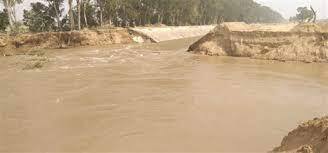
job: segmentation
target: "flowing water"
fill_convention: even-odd
[[[134,152],[139,151],[184,152],[262,152],[269,151],[280,143],[284,135],[303,121],[325,115],[328,111],[328,64],[308,64],[289,62],[285,63],[241,58],[199,56],[185,52],[188,46],[194,39],[185,39],[153,44],[117,45],[100,48],[86,48],[59,50],[49,50],[46,55],[51,61],[39,70],[22,70],[17,68],[17,61],[16,57],[0,58],[0,127],[0,152]]]

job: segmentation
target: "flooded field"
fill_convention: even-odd
[[[194,55],[186,52],[187,48],[195,39],[188,39],[164,42],[157,44],[118,45],[100,48],[80,48],[61,50],[48,50],[45,56],[50,60],[41,69],[23,70],[18,66],[22,57],[0,58],[0,152],[130,152],[134,151],[189,152],[263,152],[268,151],[279,144],[285,135],[303,121],[328,114],[328,64],[308,64],[292,62],[283,62],[255,60],[244,58],[220,57],[213,57]]]

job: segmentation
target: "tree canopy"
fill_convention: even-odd
[[[54,24],[55,22],[54,17],[55,19],[55,14],[53,13],[49,7],[39,2],[35,3],[32,3],[31,5],[32,9],[28,11],[26,10],[24,10],[24,24],[29,27],[30,31],[35,32],[47,31],[51,31],[54,29],[55,25]]]
[[[297,10],[298,14],[297,12],[296,16],[290,18],[290,21],[304,22],[308,22],[313,21],[315,22],[316,18],[316,12],[312,9],[314,8],[309,9],[308,7],[298,7]]]
[[[8,11],[4,9],[4,10],[0,12],[0,31],[5,31],[5,30],[9,24],[8,16],[7,12]]]
[[[68,0],[69,12],[67,15],[63,15],[63,5],[65,5],[63,0],[42,0],[49,3],[42,4],[32,3],[32,9],[28,11],[24,11],[24,23],[29,26],[32,31],[44,31],[58,29],[65,30],[76,30],[87,27],[95,27],[109,24],[115,26],[143,26],[153,24],[160,24],[180,26],[181,25],[201,25],[216,24],[220,22],[232,22],[241,21],[249,23],[260,22],[280,22],[284,20],[280,14],[268,7],[260,5],[252,0],[76,0]],[[78,3],[73,3],[75,1]]]
[[[2,3],[6,11],[5,11],[7,14],[8,20],[10,27],[11,30],[14,30],[15,28],[15,23],[17,22],[16,18],[15,9],[16,4],[19,4],[23,2],[23,0],[0,0],[0,3]]]
[[[169,25],[190,25],[215,24],[220,21],[234,21],[257,22],[279,22],[283,20],[282,16],[278,13],[265,6],[262,6],[252,0],[138,0],[104,0],[104,21],[111,21],[117,26],[129,24],[143,25],[159,23]]]

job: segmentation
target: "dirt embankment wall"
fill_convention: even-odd
[[[249,57],[259,59],[287,61],[319,62],[328,62],[328,32],[324,30],[321,26],[312,24],[296,25],[297,24],[263,25],[258,24],[254,25],[248,25],[244,23],[225,23],[220,25],[208,34],[192,45],[190,47],[188,51],[194,53],[215,56],[228,56]]]
[[[135,33],[131,33],[128,29],[122,28],[114,28],[110,29],[92,30],[87,30],[68,32],[57,32],[37,33],[33,33],[19,34],[14,36],[4,35],[0,35],[0,54],[5,56],[27,52],[31,50],[48,48],[46,49],[57,48],[62,48],[84,46],[102,46],[114,44],[124,44],[138,42],[138,40],[144,42],[147,38],[144,37]]]
[[[155,42],[159,42],[171,40],[188,38],[192,37],[203,36],[207,34],[209,32],[217,26],[213,25],[206,25],[204,26],[173,26],[153,27],[141,27],[131,28],[130,30],[134,31],[142,35],[144,35],[151,39],[151,40]]]
[[[17,34],[16,36],[0,35],[0,55],[8,56],[10,55],[29,52],[31,50],[49,48],[62,48],[84,46],[102,46],[114,44],[140,43],[149,42],[156,42],[200,36],[204,35],[216,26],[186,26],[178,27],[165,26],[161,27],[147,27],[129,28],[131,29],[123,28],[110,28],[94,30],[87,30],[68,32],[58,32],[36,33]]]
[[[288,153],[327,153],[328,151],[328,117],[325,117],[321,118],[317,118],[307,122],[301,124],[301,125],[291,132],[284,138],[280,146],[274,149],[273,153],[283,153],[281,152]]]

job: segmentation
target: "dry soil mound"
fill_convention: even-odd
[[[306,122],[302,124],[296,129],[289,133],[283,140],[280,147],[278,147],[273,151],[276,152],[289,152],[312,153],[310,152],[317,153],[328,153],[328,117],[325,117],[321,118],[317,118],[313,120]]]

